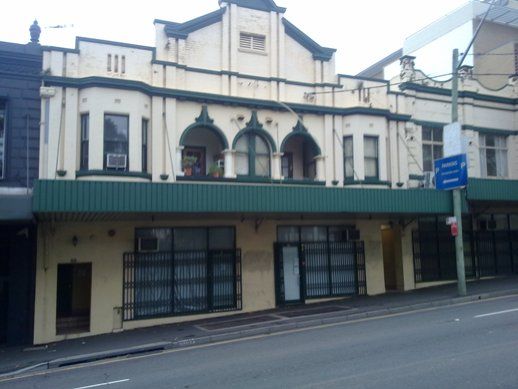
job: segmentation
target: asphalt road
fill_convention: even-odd
[[[7,381],[0,381],[0,388],[32,388],[73,389],[102,388],[117,389],[142,388],[311,388],[518,388],[518,296],[456,306],[302,330],[267,336],[125,359],[108,361],[49,372],[39,372]]]

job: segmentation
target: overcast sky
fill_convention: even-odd
[[[355,74],[392,52],[402,47],[405,38],[415,32],[466,3],[466,0],[368,0],[359,1],[347,0],[276,0],[279,6],[287,7],[286,17],[320,44],[324,46],[337,48],[337,73]],[[171,0],[167,1],[151,0],[136,1],[104,0],[72,1],[52,0],[21,0],[6,3],[0,13],[0,40],[21,43],[26,43],[29,39],[28,27],[36,17],[42,29],[41,44],[73,47],[75,35],[147,45],[154,45],[154,34],[153,19],[161,19],[182,22],[215,10],[219,7],[217,0]],[[74,25],[74,27],[59,29],[47,28],[56,25]]]

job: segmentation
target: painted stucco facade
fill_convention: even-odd
[[[399,76],[389,81],[335,74],[334,49],[323,48],[284,18],[284,9],[267,0],[247,2],[236,1],[222,2],[220,10],[185,23],[155,20],[156,45],[148,47],[77,37],[75,49],[45,48],[43,58],[44,85],[41,89],[40,185],[34,212],[40,222],[36,290],[35,343],[202,318],[208,315],[186,315],[123,322],[123,255],[136,249],[136,228],[230,226],[236,229],[235,246],[241,250],[243,313],[276,307],[276,274],[278,231],[279,226],[348,226],[364,246],[366,293],[372,295],[386,293],[383,230],[393,230],[391,241],[395,288],[408,291],[417,287],[414,265],[413,235],[419,217],[451,215],[451,205],[445,195],[424,187],[423,156],[423,128],[441,128],[451,120],[451,82],[434,82],[414,67],[419,58],[402,58]],[[507,154],[507,176],[490,178],[514,187],[518,178],[518,86],[513,78],[501,91],[488,90],[468,74],[462,77],[460,88],[460,119],[468,142],[469,174],[472,179],[482,179],[479,138],[488,134],[505,138]],[[92,263],[90,331],[56,335],[57,275],[59,264]],[[106,114],[127,118],[126,164],[122,170],[107,168]],[[184,158],[188,150],[203,153],[205,175],[188,175]],[[244,189],[255,199],[241,209],[232,208],[235,202],[221,187],[226,185],[232,190]],[[244,150],[249,163],[258,165],[244,169],[242,139],[254,136],[265,144],[266,152],[258,147]],[[352,135],[352,177],[345,178],[344,141]],[[55,184],[86,185],[86,192],[54,193],[51,187]],[[219,161],[223,166],[222,178],[208,176],[209,165]],[[510,194],[512,206],[504,212],[515,212],[517,199]],[[134,193],[125,193],[127,182],[135,183]],[[292,155],[292,170],[286,168],[286,154]],[[88,115],[88,137],[84,135],[84,115]],[[287,207],[279,210],[269,196]],[[233,314],[219,312],[208,316]]]

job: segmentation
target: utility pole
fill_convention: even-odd
[[[458,294],[464,297],[467,293],[466,289],[465,270],[464,245],[463,238],[462,208],[461,197],[463,189],[454,189],[452,194],[454,215],[458,224],[458,233],[455,238],[456,260],[458,287]],[[457,123],[459,118],[458,111],[458,70],[462,65],[491,10],[496,3],[496,0],[492,0],[489,5],[460,61],[459,60],[459,53],[458,49],[453,49],[452,68],[452,123]]]
[[[456,262],[458,285],[458,292],[459,296],[466,296],[467,292],[466,288],[465,271],[464,245],[463,238],[462,208],[461,197],[462,189],[454,189],[452,194],[453,196],[453,203],[454,217],[456,218],[458,227],[458,233],[455,237]],[[458,61],[459,57],[459,53],[458,49],[453,49],[452,68],[452,119],[452,123],[458,122],[458,71],[459,65]]]

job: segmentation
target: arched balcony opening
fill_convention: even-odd
[[[299,121],[293,132],[292,132],[285,138],[281,146],[282,159],[281,160],[281,174],[285,179],[302,180],[317,180],[318,174],[317,169],[318,169],[316,157],[320,156],[321,152],[320,148],[311,135],[307,131]]]

